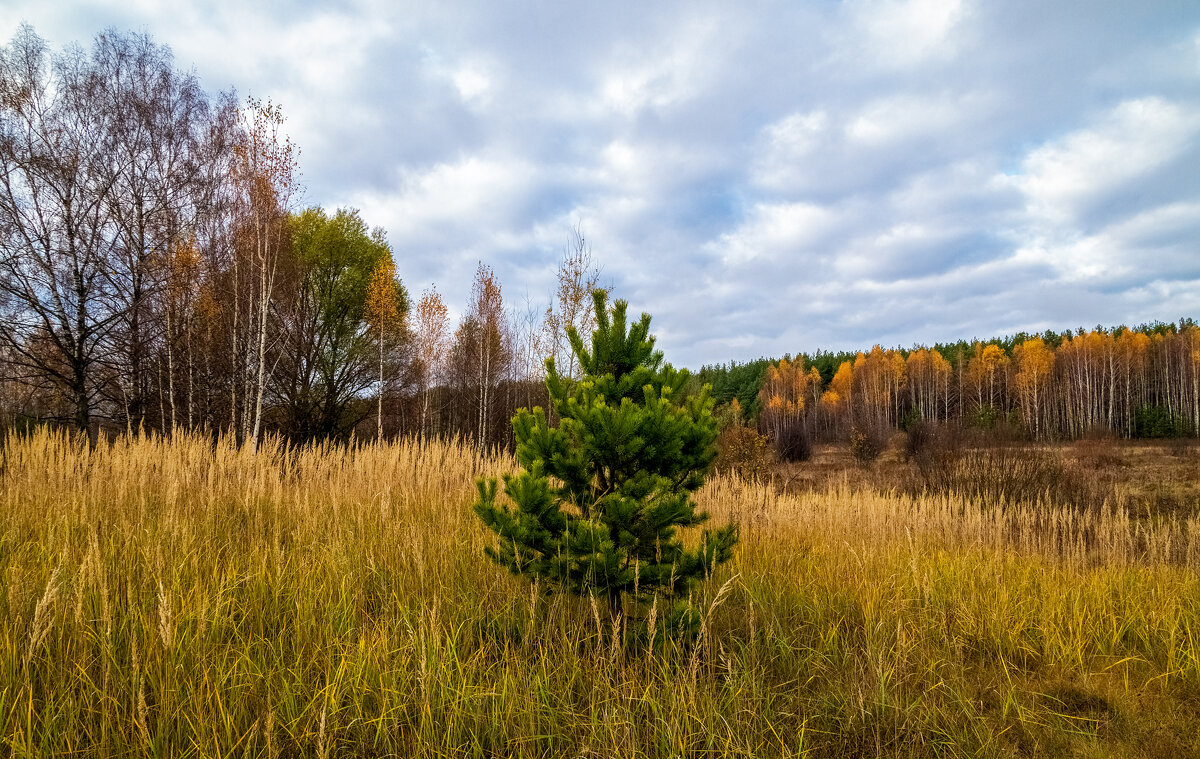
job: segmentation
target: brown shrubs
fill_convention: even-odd
[[[733,425],[722,430],[716,441],[718,452],[714,465],[715,470],[747,478],[764,478],[770,475],[774,459],[772,452],[766,438],[751,428],[739,425]]]
[[[1091,437],[1077,443],[1074,447],[1075,456],[1079,465],[1087,470],[1102,471],[1125,467],[1129,464],[1121,455],[1115,440],[1110,437]]]
[[[885,425],[862,425],[854,427],[851,431],[849,441],[851,454],[858,463],[865,465],[874,462],[883,452],[887,446],[889,430]]]
[[[993,505],[1036,503],[1040,500],[1048,500],[1059,505],[1082,508],[1099,506],[1103,499],[1093,480],[1084,477],[1078,468],[1067,466],[1058,453],[1041,447],[1000,443],[977,436],[967,437],[953,427],[941,427],[931,432],[927,430],[909,438],[908,447],[910,459],[916,466],[920,488],[929,492],[954,493]]]
[[[780,461],[793,463],[809,461],[813,455],[813,446],[810,434],[804,422],[798,419],[794,419],[777,426],[772,440],[777,456]]]

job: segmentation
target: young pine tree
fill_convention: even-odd
[[[552,358],[547,361],[547,388],[561,423],[549,427],[544,409],[521,410],[514,419],[517,461],[523,471],[504,477],[505,492],[513,507],[498,501],[496,480],[479,480],[475,511],[500,538],[498,547],[486,549],[489,556],[515,573],[544,578],[575,593],[607,599],[613,619],[620,618],[626,597],[639,605],[655,595],[683,597],[692,584],[729,558],[737,538],[735,525],[703,533],[695,550],[687,549],[676,531],[706,522],[708,514],[697,511],[691,496],[701,485],[715,454],[716,427],[708,387],[689,397],[685,391],[688,373],[665,364],[649,333],[650,316],[644,313],[637,324],[627,325],[625,301],[617,300],[609,312],[604,291],[593,293],[597,325],[588,351],[576,330],[569,330],[569,341],[583,373],[578,382],[559,376]]]

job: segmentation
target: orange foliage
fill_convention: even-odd
[[[803,358],[798,358],[794,361],[785,358],[778,363],[767,368],[759,396],[762,405],[764,422],[777,435],[786,424],[803,418],[809,402],[820,390],[820,375],[814,368],[810,371],[805,370]]]
[[[384,256],[377,264],[373,271],[368,285],[366,301],[366,319],[381,336],[386,330],[396,324],[400,317],[395,278],[395,266],[391,256]]]

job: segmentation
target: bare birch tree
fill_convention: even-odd
[[[68,399],[74,426],[81,431],[91,431],[93,403],[100,388],[96,371],[105,341],[120,313],[114,308],[105,276],[111,258],[111,222],[106,201],[112,182],[103,168],[107,140],[104,105],[95,95],[97,81],[82,50],[75,48],[51,58],[45,42],[24,25],[0,55],[0,288],[7,296],[4,320],[10,327],[0,332],[14,363],[21,371],[50,378]]]
[[[160,408],[170,406],[173,427],[175,416],[173,349],[169,318],[162,300],[170,277],[177,274],[178,256],[172,248],[193,238],[212,192],[203,185],[213,174],[205,164],[220,157],[206,146],[212,115],[209,100],[194,76],[176,71],[170,49],[156,44],[147,34],[125,35],[110,31],[97,36],[92,61],[99,84],[96,93],[106,111],[109,143],[103,166],[111,186],[106,200],[115,235],[109,279],[119,300],[120,326],[115,332],[114,353],[122,357],[121,384],[124,389],[127,427],[139,427],[144,421],[152,371],[149,365],[157,349],[167,351],[166,400],[160,391]],[[164,417],[159,424],[165,429],[168,423]]]
[[[234,363],[238,362],[240,350],[245,350],[248,366],[243,372],[241,437],[255,444],[262,430],[263,398],[270,374],[267,351],[273,298],[281,249],[286,244],[287,214],[298,188],[297,149],[282,132],[284,118],[280,107],[270,102],[248,98],[241,120],[244,135],[234,147],[232,175],[239,192],[241,228],[240,251],[234,255],[233,290],[234,304],[233,339]],[[245,330],[239,340],[239,324],[244,308]],[[236,399],[233,414],[238,413]]]
[[[549,353],[555,360],[556,369],[565,377],[577,378],[579,371],[576,358],[567,339],[568,330],[573,327],[582,335],[588,335],[595,326],[594,304],[592,294],[599,286],[601,272],[593,259],[590,247],[580,228],[576,226],[572,228],[568,241],[557,267],[555,298],[545,315],[545,328]]]

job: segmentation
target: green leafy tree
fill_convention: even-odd
[[[503,478],[510,506],[499,502],[496,480],[479,480],[475,511],[501,540],[487,555],[515,573],[547,579],[575,593],[607,599],[612,618],[620,620],[625,599],[644,604],[654,595],[682,597],[695,582],[730,557],[737,536],[735,525],[703,532],[695,549],[686,548],[677,530],[702,524],[709,515],[698,511],[691,496],[702,484],[715,454],[716,428],[708,386],[689,396],[685,391],[689,372],[666,365],[649,332],[650,316],[643,313],[638,324],[627,324],[625,301],[617,300],[609,312],[604,291],[593,293],[597,323],[588,351],[576,330],[569,330],[569,340],[583,374],[577,382],[559,375],[553,359],[547,360],[547,388],[561,423],[549,427],[544,409],[521,410],[514,419],[517,461],[523,471]]]
[[[307,440],[346,436],[371,410],[360,398],[380,379],[382,359],[398,352],[404,339],[404,319],[408,309],[406,289],[394,275],[391,250],[381,230],[370,230],[357,211],[341,209],[330,215],[320,208],[310,208],[290,218],[289,229],[293,257],[283,275],[286,286],[276,300],[280,329],[278,367],[274,370],[276,402],[282,413],[283,428],[296,439]]]

